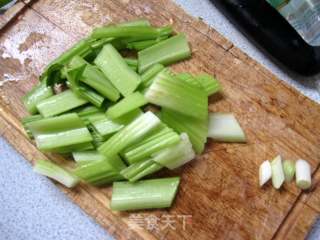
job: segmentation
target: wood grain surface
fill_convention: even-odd
[[[224,88],[222,95],[210,97],[210,111],[223,111],[235,113],[246,133],[248,140],[248,144],[227,144],[208,142],[204,153],[188,165],[174,171],[162,171],[159,176],[181,176],[181,184],[175,203],[170,209],[129,213],[112,212],[109,208],[111,187],[97,188],[82,184],[72,191],[57,184],[73,201],[118,239],[304,239],[320,211],[320,193],[317,184],[320,178],[319,168],[320,156],[319,146],[320,140],[320,107],[315,103],[278,79],[258,63],[251,59],[218,33],[201,21],[188,15],[170,0],[111,0],[79,1],[43,0],[32,2],[12,21],[0,33],[0,133],[27,159],[32,162],[40,158],[48,158],[61,163],[69,164],[67,160],[57,154],[44,154],[38,151],[32,142],[26,136],[19,121],[27,113],[21,103],[21,97],[36,84],[38,76],[47,64],[78,40],[90,32],[92,28],[113,22],[117,22],[144,17],[148,19],[155,25],[173,24],[174,29],[178,32],[185,32],[192,47],[193,54],[191,59],[177,64],[172,67],[174,71],[188,71],[194,73],[206,72],[216,76],[221,82]],[[269,185],[262,189],[258,188],[258,167],[262,161],[273,158],[277,153],[288,159],[306,158],[311,164],[314,175],[315,188],[307,193],[301,193],[293,184],[286,184],[282,190],[276,191]],[[159,223],[167,214],[175,218],[174,229],[169,226],[156,228],[134,225],[132,220],[135,215],[147,220],[151,216],[159,218]],[[186,215],[192,216],[183,228],[177,218]]]

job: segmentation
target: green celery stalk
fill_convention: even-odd
[[[103,144],[108,138],[108,136],[103,136],[96,131],[93,127],[90,126],[92,125],[88,125],[88,126],[90,130],[91,135],[93,139],[93,143],[95,147],[96,148],[97,148]]]
[[[232,113],[210,113],[209,118],[209,126],[208,137],[211,138],[216,141],[223,142],[246,142],[246,137],[244,132],[236,119]]]
[[[92,31],[91,37],[96,39],[113,37],[114,38],[133,38],[141,40],[154,39],[159,37],[163,35],[167,35],[171,33],[173,28],[169,27],[156,28],[149,26],[121,26],[117,25],[119,26],[111,26],[96,28]]]
[[[138,65],[138,61],[137,59],[129,58],[124,58],[125,61],[129,67],[131,67],[135,72],[137,69]]]
[[[69,154],[70,152],[79,151],[83,151],[90,150],[94,149],[94,144],[93,146],[92,142],[85,142],[83,143],[75,144],[67,146],[59,147],[49,150],[48,151],[60,153],[64,153]]]
[[[164,66],[160,64],[154,64],[144,72],[141,76],[141,81],[142,79],[141,85],[143,89],[148,88],[152,83],[156,75],[164,69]]]
[[[212,95],[221,90],[221,85],[218,80],[217,80],[213,77],[207,74],[201,74],[196,76],[195,75],[195,79],[200,83],[207,93],[208,96]]]
[[[36,85],[32,90],[25,95],[23,96],[22,100],[24,105],[30,114],[36,114],[38,111],[36,107],[36,106],[39,102],[52,96],[53,95],[53,91],[52,88],[47,86],[46,80],[44,80]]]
[[[170,36],[168,35],[164,35],[160,37],[159,37],[156,39],[147,40],[139,41],[133,41],[128,42],[126,47],[129,49],[139,51],[145,49],[154,45],[168,38]]]
[[[136,109],[132,111],[128,113],[127,113],[119,118],[115,119],[110,119],[110,118],[106,116],[102,119],[97,120],[99,121],[94,121],[93,120],[92,125],[98,133],[102,136],[107,136],[120,130],[124,127],[142,114],[142,113],[140,109]]]
[[[158,152],[153,154],[152,157],[153,160],[161,165],[166,167],[170,169],[174,169],[179,167],[190,161],[195,158],[195,153],[192,148],[192,144],[190,142],[187,134],[183,133],[180,136],[181,140],[179,143],[175,145],[162,150]]]
[[[73,159],[78,163],[86,163],[94,161],[101,161],[105,160],[105,157],[96,151],[95,150],[92,150],[88,151],[80,151],[72,152]]]
[[[190,74],[188,73],[178,73],[180,74],[176,74],[175,77],[179,79],[177,80],[181,80],[184,81],[189,84],[199,88],[203,89],[203,88],[199,81]]]
[[[79,181],[79,179],[74,175],[65,169],[52,162],[45,160],[38,160],[34,166],[33,168],[34,172],[35,172],[53,179],[60,183],[69,188],[71,188],[77,185]]]
[[[160,124],[160,120],[151,112],[147,112],[137,118],[125,127],[111,137],[103,144],[97,150],[102,154],[106,156],[112,156],[119,153],[126,148],[141,139]]]
[[[135,19],[135,20],[124,22],[117,24],[117,26],[151,26],[150,22],[146,19]]]
[[[33,115],[25,117],[21,119],[21,122],[27,134],[30,139],[33,139],[34,137],[32,133],[28,127],[28,123],[39,120],[43,118],[40,114],[36,114],[38,115]]]
[[[126,63],[122,57],[117,51],[111,44],[106,44],[101,51],[97,57],[94,62],[101,70],[112,83],[119,91],[122,95],[126,96],[133,92],[141,82],[140,76],[129,67]]]
[[[161,72],[157,74],[153,82],[150,87],[146,90],[145,95],[146,99],[151,103],[176,111],[189,116],[201,119],[207,119],[208,115],[208,98],[206,92],[189,84],[179,81],[172,75],[168,69],[161,70]]]
[[[170,110],[166,108],[162,108],[161,113],[161,120],[166,124],[172,128],[179,133],[187,133],[189,137],[195,151],[200,155],[203,151],[207,140],[208,132],[208,119],[199,119],[192,117]]]
[[[103,96],[107,98],[112,101],[116,101],[119,99],[120,95],[118,91],[106,77],[99,69],[98,67],[92,65],[87,62],[82,58],[80,56],[76,56],[71,60],[70,65],[75,66],[87,65],[86,66],[80,78],[80,81],[86,84],[94,89]]]
[[[148,103],[144,96],[139,92],[135,92],[127,96],[114,105],[109,108],[106,113],[106,115],[112,119],[115,119],[120,117],[134,110],[139,108]]]
[[[38,110],[42,116],[47,117],[55,116],[68,111],[75,108],[83,105],[87,103],[88,101],[84,99],[79,97],[74,93],[70,90],[66,90],[66,91],[50,97],[46,99],[42,100],[36,105]]]
[[[165,127],[151,135],[146,137],[141,141],[131,146],[123,152],[123,156],[127,161],[128,163],[132,164],[140,161],[163,149],[171,146],[177,144],[180,140],[180,136],[171,129],[167,127]]]
[[[112,210],[120,211],[133,210],[143,209],[160,208],[166,208],[171,206],[176,194],[180,180],[180,177],[174,177],[170,178],[166,178],[147,180],[143,180],[135,183],[125,182],[114,182],[113,187],[112,198],[110,206]]]
[[[145,177],[146,176],[150,175],[156,172],[157,172],[163,168],[163,166],[155,162],[152,162],[154,163],[143,170],[133,177],[128,180],[131,182],[135,182]]]
[[[69,150],[76,150],[81,146],[83,149],[83,144],[91,142],[92,140],[90,133],[76,113],[71,113],[56,117],[46,118],[31,122],[27,123],[27,127],[35,138],[37,146],[40,150],[45,151],[53,151],[57,152]]]
[[[138,52],[139,73],[141,73],[154,64],[159,63],[164,65],[168,65],[183,59],[190,57],[191,53],[188,43],[184,34],[178,34],[178,35],[171,37],[152,46],[143,50]]]

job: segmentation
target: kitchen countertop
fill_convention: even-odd
[[[40,239],[53,240],[60,239],[76,240],[86,239],[112,239],[105,230],[95,223],[93,219],[85,214],[79,207],[71,202],[51,181],[46,178],[36,174],[32,170],[31,165],[8,144],[4,139],[0,137],[0,149],[1,157],[0,178],[0,197],[1,207],[0,230],[0,239],[15,240],[26,239],[31,240]],[[275,65],[226,20],[226,18],[211,4],[209,0],[190,0],[186,1],[182,0],[174,0],[190,14],[196,17],[200,17],[219,32],[225,36],[238,47],[262,64],[281,79],[287,82],[315,101],[320,103],[320,96],[316,89],[316,85],[314,79],[306,79],[302,82],[302,78],[285,72]],[[320,239],[320,223],[317,222],[309,235],[308,240]]]

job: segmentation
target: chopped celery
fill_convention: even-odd
[[[135,71],[137,70],[138,64],[138,63],[137,59],[129,58],[124,58],[125,62],[127,63],[129,67],[133,69]]]
[[[168,35],[164,35],[164,36],[159,37],[156,39],[147,40],[139,41],[128,42],[126,47],[133,50],[140,51],[147,48],[152,46],[168,38],[169,37]]]
[[[133,38],[141,40],[153,39],[157,38],[161,36],[170,34],[172,31],[172,29],[169,25],[168,27],[156,28],[149,26],[108,26],[106,27],[102,27],[94,29],[91,35],[92,38],[97,38],[95,39],[104,38],[108,38],[112,37],[117,38]]]
[[[70,113],[56,117],[46,118],[31,122],[27,124],[27,126],[35,138],[37,146],[40,150],[44,151],[61,152],[61,151],[65,152],[66,149],[76,151],[80,143],[82,148],[84,143],[88,143],[92,141],[92,138],[88,130],[76,113]]]
[[[177,81],[172,75],[168,69],[163,70],[157,74],[153,82],[150,86],[145,93],[145,97],[149,102],[181,113],[190,116],[201,119],[207,119],[208,115],[208,99],[206,93],[202,89],[196,88],[190,84],[186,84],[181,81]]]
[[[128,125],[115,134],[102,145],[98,149],[99,152],[104,155],[107,156],[111,155],[112,156],[119,153],[127,147],[143,138],[143,137],[160,124],[159,118],[155,116],[152,112],[147,112],[137,118]]]
[[[296,161],[295,170],[296,168],[296,183],[299,188],[305,190],[311,187],[312,183],[311,176],[311,169],[310,165],[307,161],[300,159]]]
[[[218,80],[217,80],[213,77],[207,74],[201,74],[196,76],[195,75],[195,79],[200,83],[207,93],[208,96],[213,94],[221,90],[221,86]]]
[[[135,20],[124,22],[117,24],[117,26],[151,26],[150,22],[146,19],[139,19]]]
[[[106,113],[106,115],[112,119],[119,118],[119,117],[132,111],[139,108],[148,103],[144,96],[139,92],[135,92],[127,96],[114,105],[109,108]]]
[[[162,108],[161,113],[161,120],[169,126],[179,133],[183,133],[183,132],[187,133],[189,137],[195,151],[199,154],[204,150],[205,144],[207,140],[208,130],[208,119],[199,119],[192,117],[170,110],[166,108]]]
[[[154,64],[159,63],[166,65],[182,60],[186,58],[190,57],[191,53],[188,43],[184,34],[179,34],[158,43],[150,47],[138,52],[139,72],[140,73],[144,72],[148,68]]]
[[[295,165],[293,161],[289,160],[285,160],[283,163],[283,169],[285,177],[285,181],[287,182],[291,182],[294,176],[295,172]]]
[[[30,114],[34,114],[38,112],[36,106],[39,102],[52,96],[53,95],[53,91],[51,87],[48,87],[45,80],[36,85],[32,90],[25,95],[23,96],[22,100],[24,104],[24,105]]]
[[[43,118],[40,114],[36,114],[38,115],[33,115],[25,117],[21,119],[21,122],[27,134],[30,139],[33,139],[34,137],[32,133],[28,127],[28,123],[39,120]]]
[[[147,180],[143,180],[135,183],[125,182],[114,182],[113,187],[112,198],[110,206],[112,210],[121,211],[142,209],[159,208],[166,208],[171,206],[176,194],[180,180],[180,177],[174,177],[172,178],[167,178]]]
[[[65,169],[52,162],[45,160],[38,160],[34,166],[33,168],[34,172],[44,175],[55,180],[60,183],[69,188],[71,188],[77,185],[79,181],[79,179],[75,176]]]
[[[277,156],[271,163],[272,175],[272,184],[274,188],[279,189],[282,185],[285,179],[283,169],[282,163],[282,159],[281,156]]]
[[[77,151],[72,153],[73,159],[78,163],[86,163],[94,161],[100,161],[105,160],[105,157],[96,151],[95,150],[92,150],[88,151]]]
[[[140,109],[136,109],[132,111],[127,113],[119,118],[115,119],[111,119],[106,116],[103,118],[92,122],[92,125],[101,136],[106,136],[113,133],[117,132],[142,114],[142,113]]]
[[[216,141],[223,142],[246,142],[246,136],[238,122],[232,113],[210,113],[209,118],[209,126],[208,137],[211,138]]]
[[[129,166],[121,171],[120,174],[130,181],[130,182],[134,182],[146,176],[156,172],[163,168],[164,167],[155,162],[151,159],[146,159],[146,160],[138,162]]]
[[[161,165],[166,167],[170,169],[174,169],[179,167],[190,161],[195,158],[195,153],[192,148],[192,144],[190,142],[187,134],[183,133],[180,136],[181,139],[179,143],[153,154],[152,157],[153,160]]]
[[[36,105],[38,109],[42,116],[47,117],[49,117],[57,115],[83,105],[87,103],[87,100],[84,99],[79,97],[74,93],[70,90],[66,90],[66,91],[50,97],[41,101]]]
[[[85,60],[78,56],[75,56],[70,63],[74,66],[77,66],[85,64],[86,66],[79,80],[88,85],[94,89],[99,93],[105,97],[112,101],[115,101],[119,99],[120,95],[118,91],[107,78],[99,69],[99,68],[88,63]]]
[[[85,99],[92,103],[93,105],[97,107],[101,107],[103,105],[104,101],[104,97],[103,97],[95,91],[93,90],[89,87],[85,85],[81,85],[80,87],[79,85],[80,92],[81,90],[81,94],[80,96]]]
[[[261,188],[266,182],[267,182],[271,179],[272,175],[272,171],[270,162],[267,160],[260,165],[259,170],[259,184]]]
[[[154,78],[158,73],[164,69],[164,66],[160,64],[154,64],[144,72],[141,76],[141,80],[142,80],[141,84],[143,88],[145,88],[149,87],[152,83],[154,79]]]
[[[184,81],[189,84],[199,88],[203,89],[203,88],[199,81],[194,77],[191,74],[187,73],[179,73],[174,76],[180,80]]]
[[[146,137],[141,141],[131,146],[123,152],[123,157],[131,164],[138,162],[165,148],[169,147],[176,144],[180,141],[180,136],[171,129],[167,127],[164,127],[162,128],[151,135]]]
[[[101,70],[106,76],[120,92],[122,95],[126,96],[133,92],[137,87],[140,83],[141,80],[139,75],[131,69],[126,63],[122,57],[117,51],[111,44],[106,44],[101,51],[94,61],[94,62]]]

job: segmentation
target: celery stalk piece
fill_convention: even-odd
[[[160,123],[159,118],[155,116],[152,112],[147,112],[137,118],[125,127],[111,137],[102,145],[97,149],[100,153],[106,156],[112,156],[119,153],[127,147],[140,140],[141,139],[152,130],[157,127]]]
[[[90,64],[83,59],[79,56],[76,56],[71,60],[70,64],[74,66],[80,66],[85,64],[86,66],[80,78],[80,81],[86,84],[94,89],[103,96],[107,98],[112,101],[116,101],[119,99],[120,95],[118,91],[107,78],[99,69],[99,68]]]
[[[207,74],[201,74],[196,76],[195,77],[195,78],[201,85],[205,90],[206,91],[208,96],[212,95],[216,93],[222,89],[221,85],[218,80],[217,80],[213,77]]]
[[[38,160],[34,166],[33,168],[34,172],[35,172],[53,179],[60,183],[69,188],[71,188],[77,185],[79,181],[79,179],[74,175],[65,169],[54,163],[46,160]]]
[[[53,95],[53,91],[51,87],[48,87],[45,80],[36,85],[32,90],[25,95],[23,96],[22,100],[24,105],[30,114],[34,114],[38,112],[36,106],[39,102],[52,96]]]
[[[142,114],[142,112],[140,109],[136,109],[132,111],[131,111],[116,119],[110,119],[110,118],[106,116],[102,119],[97,120],[99,121],[93,121],[92,124],[93,128],[102,136],[106,136],[113,133],[117,132]]]
[[[175,77],[179,80],[181,80],[193,86],[198,88],[203,89],[203,88],[199,81],[194,77],[191,74],[187,73],[178,73],[180,74],[176,74]]]
[[[72,152],[73,159],[78,163],[86,163],[96,161],[101,161],[105,160],[105,157],[96,151],[95,150],[92,150],[88,151],[80,151]]]
[[[154,64],[144,72],[141,76],[141,80],[142,80],[141,84],[142,88],[146,88],[149,87],[152,83],[154,79],[154,78],[158,73],[164,69],[164,66],[160,64]]]
[[[185,83],[174,78],[168,69],[164,69],[159,73],[156,76],[153,82],[150,86],[145,93],[145,97],[150,103],[176,111],[186,115],[201,119],[207,119],[208,115],[208,98],[206,94],[202,89],[196,88],[193,86]]]
[[[130,67],[135,71],[136,71],[138,66],[138,62],[137,59],[129,58],[124,58],[125,61],[129,67]]]
[[[115,119],[120,117],[128,113],[145,105],[148,103],[144,96],[139,92],[135,92],[127,96],[114,105],[109,108],[106,113],[106,115],[112,119]]]
[[[132,164],[140,161],[146,158],[151,156],[154,153],[158,152],[163,149],[171,146],[177,144],[180,140],[180,139],[179,135],[172,130],[167,127],[165,127],[151,135],[146,137],[141,141],[131,146],[123,152],[123,156],[127,161],[128,163]]]
[[[117,24],[117,26],[151,26],[150,22],[146,19],[145,19],[141,18],[143,19],[138,19],[130,21],[124,22]]]
[[[153,164],[147,167],[147,168],[140,172],[136,175],[128,180],[131,182],[135,182],[145,177],[146,176],[150,175],[156,172],[157,172],[163,168],[163,166],[155,162],[153,162]]]
[[[260,165],[259,172],[259,184],[261,188],[266,182],[267,182],[271,179],[272,175],[272,171],[270,162],[267,160]]]
[[[155,162],[151,159],[146,159],[146,160],[138,162],[129,166],[121,171],[120,174],[130,181],[130,182],[134,182],[146,176],[156,172],[163,168],[164,167]]]
[[[92,31],[91,37],[96,39],[113,37],[114,38],[132,38],[132,37],[136,39],[143,40],[154,39],[163,35],[167,35],[171,33],[173,29],[169,26],[160,28],[156,28],[149,26],[121,26],[117,25],[119,26],[111,26],[96,28]]]
[[[133,210],[143,209],[160,208],[166,208],[171,206],[177,192],[178,186],[180,181],[180,177],[173,177],[171,178],[167,178],[147,180],[143,180],[135,183],[125,182],[114,182],[113,187],[112,198],[110,206],[112,210],[120,211]]]
[[[271,163],[272,175],[272,183],[274,188],[279,189],[282,185],[285,179],[284,173],[283,171],[282,160],[281,156],[277,156]]]
[[[132,41],[128,42],[126,47],[129,49],[133,50],[140,51],[147,48],[152,46],[164,40],[168,39],[169,35],[164,35],[160,37],[159,37],[156,39],[147,40],[137,41]]]
[[[119,91],[122,95],[126,96],[133,92],[141,82],[140,76],[129,67],[126,63],[122,57],[117,51],[111,44],[106,44],[101,51],[94,61],[94,62],[101,70],[112,83]]]
[[[116,156],[115,155],[112,159],[110,158],[100,161],[95,161],[90,163],[77,166],[74,170],[74,174],[84,181],[95,185],[100,185],[107,184],[113,181],[123,179],[123,178],[119,173],[122,167],[123,168],[125,168],[125,166],[121,166],[121,159],[120,159]],[[118,167],[120,167],[120,168],[119,170]]]
[[[192,117],[187,116],[183,114],[170,110],[166,108],[162,108],[161,113],[161,120],[169,126],[179,133],[187,133],[189,137],[194,149],[196,153],[201,154],[204,149],[206,141],[207,143],[208,127],[208,119],[199,119]]]
[[[210,113],[209,116],[209,126],[208,137],[211,138],[216,141],[223,142],[246,142],[246,136],[238,122],[232,113]]]
[[[293,161],[289,160],[285,160],[284,162],[283,160],[283,169],[285,177],[285,181],[287,182],[291,182],[295,174],[295,165]]]
[[[74,93],[70,90],[66,90],[66,91],[50,97],[41,101],[36,105],[38,110],[42,116],[47,117],[55,116],[68,111],[75,108],[83,105],[87,103],[88,101],[84,99],[79,97]]]
[[[178,34],[178,35],[171,37],[152,46],[143,50],[138,52],[138,60],[139,64],[138,68],[140,73],[144,72],[148,68],[154,64],[159,63],[166,65],[185,59],[191,56],[191,51],[186,38],[184,34]]]
[[[30,139],[33,139],[34,137],[32,133],[28,127],[28,123],[39,120],[43,118],[40,114],[36,114],[38,115],[33,115],[25,117],[21,119],[21,122],[27,134]]]
[[[192,144],[190,142],[187,134],[183,133],[180,136],[181,141],[177,144],[162,150],[156,153],[152,154],[152,158],[153,160],[161,165],[166,167],[170,169],[174,169],[179,167],[185,164],[195,158],[195,153],[192,148]]]
[[[295,170],[296,168],[296,183],[299,188],[305,190],[311,187],[312,182],[311,177],[311,169],[310,165],[307,161],[300,159],[296,161]]]
[[[71,113],[56,117],[46,118],[31,122],[27,124],[27,126],[35,138],[37,146],[40,150],[45,151],[54,151],[58,152],[62,151],[64,152],[67,150],[74,151],[78,148],[83,148],[83,144],[89,144],[92,140],[90,133],[76,113]],[[87,147],[89,145],[84,145]]]
[[[104,97],[99,94],[95,91],[89,87],[83,84],[79,87],[79,88],[81,92],[80,98],[81,97],[87,100],[95,106],[101,108],[103,104],[105,99],[104,98]]]

